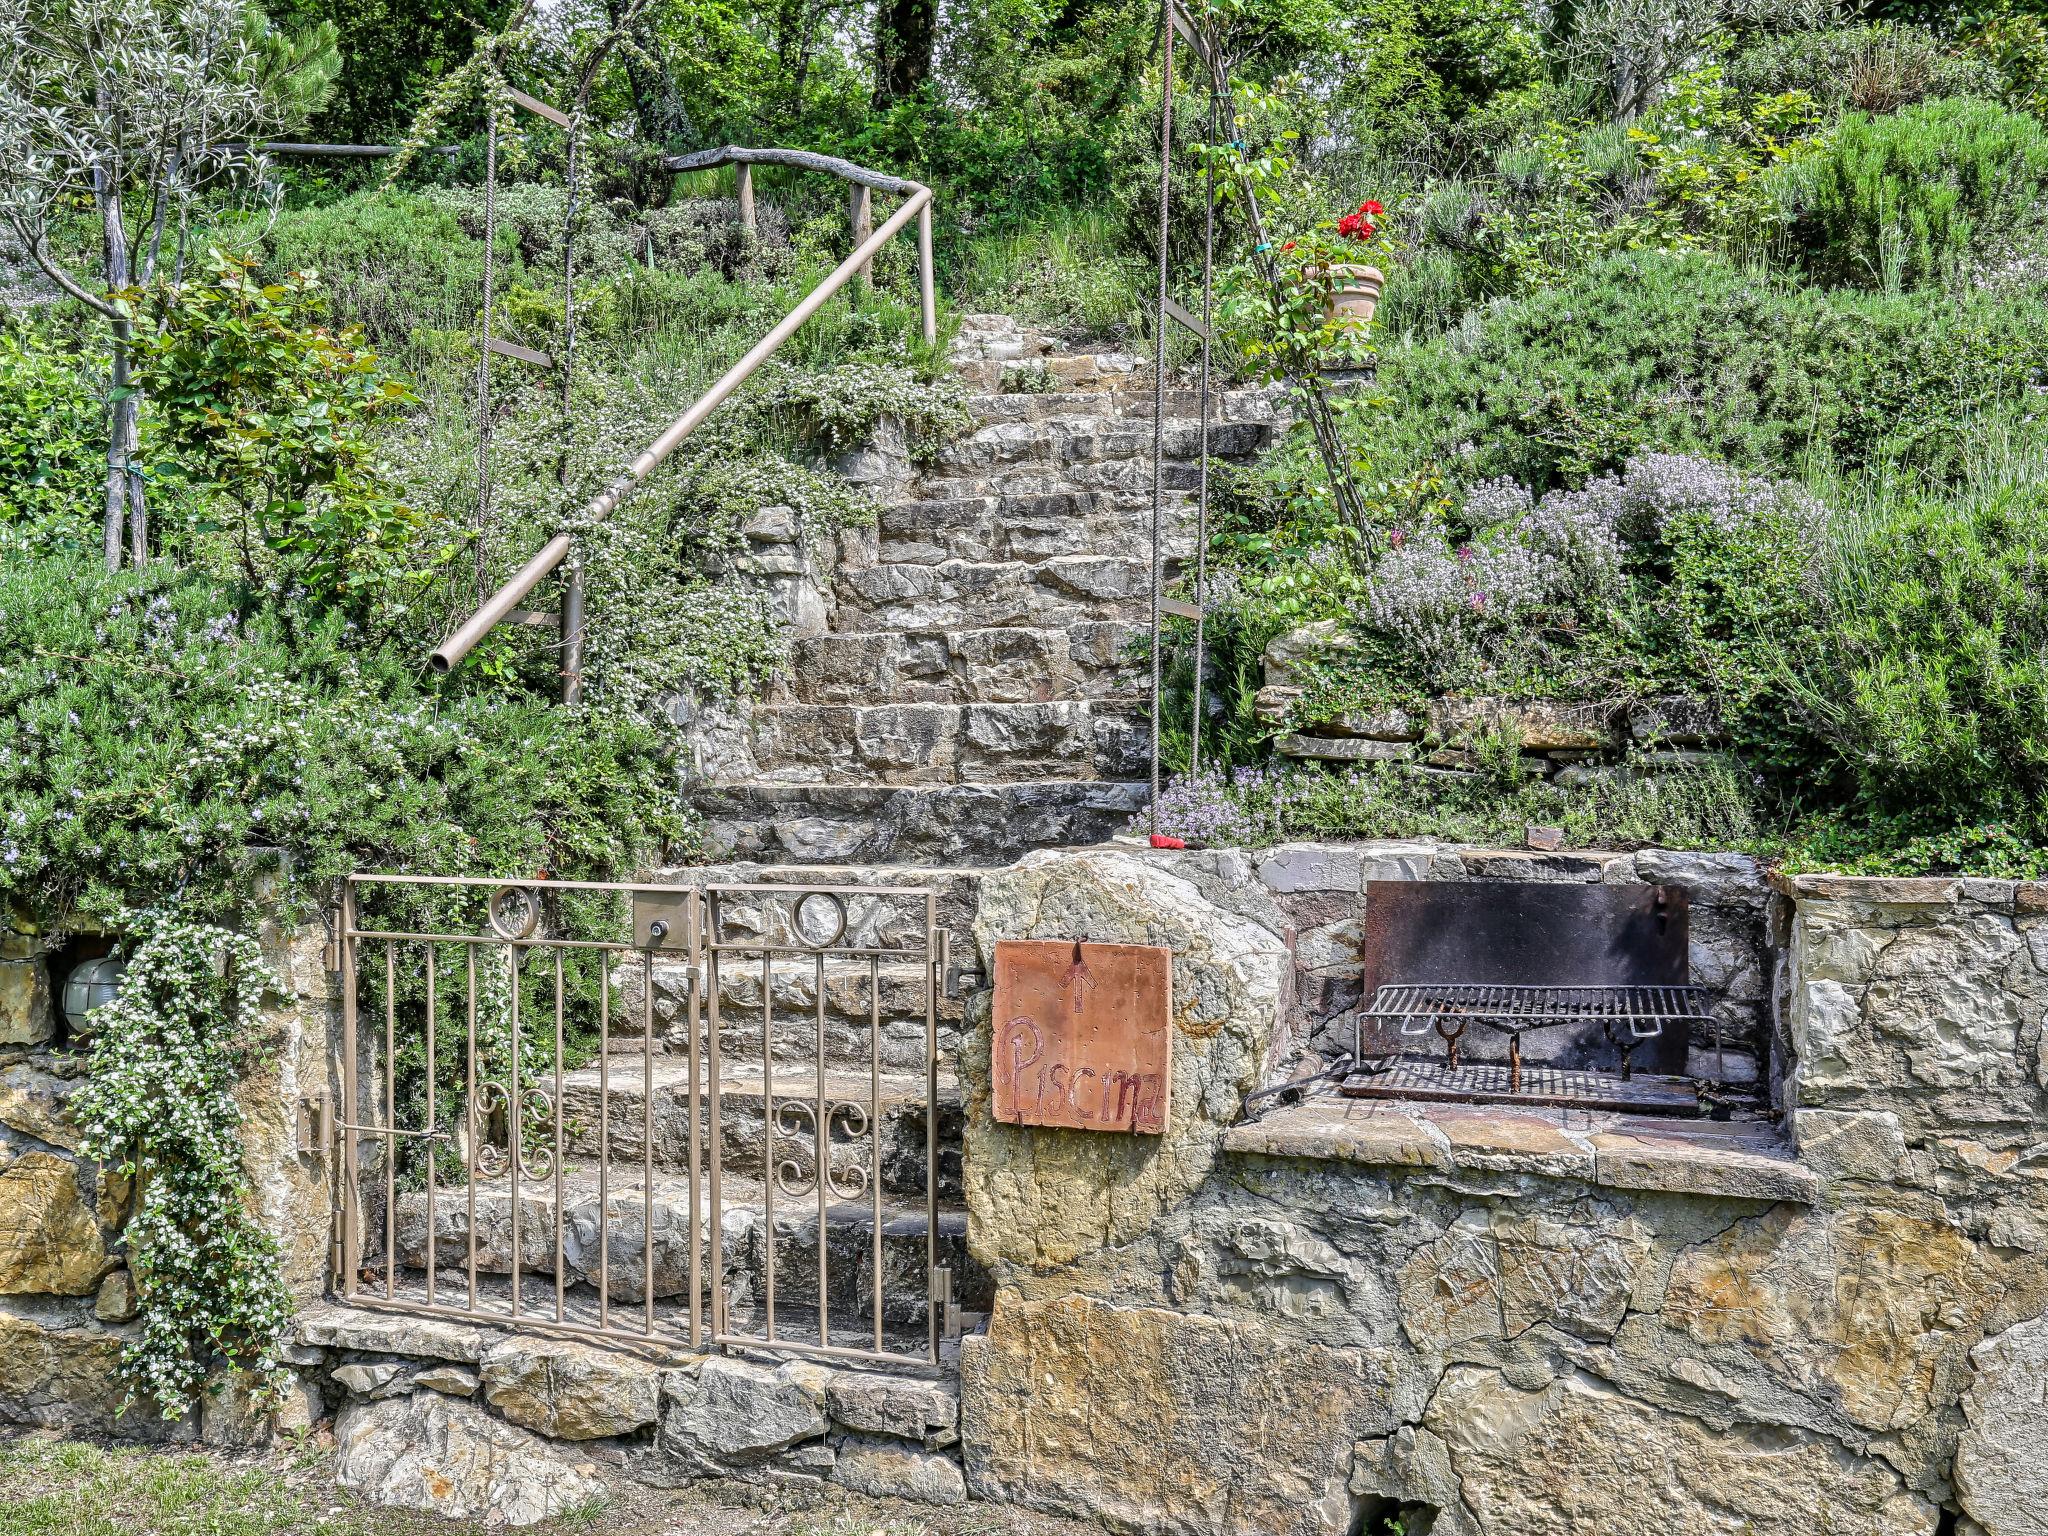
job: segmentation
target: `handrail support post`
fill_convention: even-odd
[[[751,235],[757,233],[757,221],[755,205],[752,165],[743,162],[736,166],[737,180],[737,195],[740,219],[743,229]]]
[[[571,552],[561,618],[562,670],[562,703],[573,707],[582,701],[586,587],[583,560],[580,550]]]
[[[850,191],[850,219],[853,246],[857,249],[865,245],[873,233],[871,188],[856,184]],[[864,290],[872,287],[872,263],[864,260],[857,270],[857,281]]]

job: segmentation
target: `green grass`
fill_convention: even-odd
[[[1135,344],[1149,334],[1153,268],[1127,248],[1109,211],[1082,209],[1058,214],[1025,229],[974,236],[941,279],[948,295],[962,311],[1008,313],[1030,322],[1092,338]]]
[[[329,1485],[311,1486],[324,1457],[312,1449],[286,1454],[277,1462],[237,1466],[205,1454],[134,1447],[107,1448],[91,1443],[30,1435],[0,1443],[0,1536],[342,1536],[395,1529],[387,1513],[349,1503]]]

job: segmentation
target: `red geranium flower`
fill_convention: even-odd
[[[1283,252],[1290,252],[1296,248],[1296,242],[1290,241],[1283,244],[1281,248]]]
[[[1338,220],[1336,228],[1339,234],[1349,238],[1358,238],[1361,232],[1366,226],[1366,220],[1359,213],[1351,213]]]
[[[1361,203],[1358,211],[1362,214],[1377,216],[1383,214],[1385,210],[1382,204],[1375,200],[1368,200]]]

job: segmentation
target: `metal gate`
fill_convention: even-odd
[[[334,1288],[350,1304],[512,1328],[589,1335],[680,1352],[735,1345],[841,1358],[933,1363],[952,1325],[951,1274],[939,1251],[939,1081],[937,1005],[948,945],[929,886],[653,885],[356,875],[345,886],[339,931],[343,993]]]

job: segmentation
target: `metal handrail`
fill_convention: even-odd
[[[865,189],[909,189],[905,201],[772,329],[631,463],[624,475],[583,509],[581,520],[596,521],[608,515],[805,322],[856,275],[866,276],[874,255],[914,217],[919,221],[920,292],[923,332],[927,345],[937,340],[931,230],[932,190],[922,184],[891,178],[827,156],[784,150],[751,150],[729,147],[665,159],[666,168],[697,170],[724,164],[783,163],[836,173]],[[504,620],[570,553],[574,537],[565,531],[551,539],[430,654],[429,664],[436,673],[449,673],[496,625]],[[742,206],[751,212],[751,195],[742,196]]]

